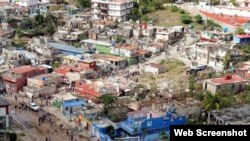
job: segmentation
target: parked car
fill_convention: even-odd
[[[39,111],[40,109],[41,108],[34,103],[28,103],[27,106],[31,109],[35,111]]]

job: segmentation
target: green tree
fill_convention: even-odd
[[[91,6],[91,0],[77,0],[77,6],[81,8],[90,8]]]
[[[164,8],[163,5],[163,0],[155,0],[151,1],[153,2],[155,9],[155,10],[159,10]]]
[[[52,67],[54,68],[58,68],[60,65],[61,64],[57,61],[56,61],[52,63]]]
[[[192,94],[193,95],[196,87],[195,84],[195,78],[192,76],[190,76],[189,79],[189,88],[190,94]]]
[[[177,6],[172,6],[170,7],[171,11],[172,12],[177,12],[179,10]]]
[[[224,55],[224,59],[223,64],[225,69],[229,68],[230,63],[232,59],[232,58],[231,54],[227,52],[225,56]]]
[[[232,3],[232,5],[237,6],[239,5],[236,3],[236,0],[230,0],[230,3]]]
[[[117,100],[118,99],[114,96],[110,95],[105,95],[101,98],[103,99],[104,108],[107,109],[111,107]]]
[[[57,24],[57,18],[53,15],[50,13],[47,14],[45,19],[46,23],[50,23]]]
[[[140,16],[139,9],[134,7],[131,12],[131,18],[134,22],[140,19]]]
[[[214,95],[213,96],[210,92],[206,92],[205,95],[203,102],[202,100],[202,105],[204,109],[209,111],[210,110],[218,109],[228,106],[232,104],[231,102],[233,101],[232,98],[228,99],[226,98],[228,97],[223,97],[222,94],[218,93],[217,93]]]
[[[192,18],[188,15],[182,15],[180,18],[181,22],[185,24],[189,24],[192,23]]]
[[[235,34],[245,34],[244,29],[240,27],[239,27],[235,30]]]
[[[54,26],[52,24],[48,24],[46,28],[45,34],[52,35],[54,34],[56,30]]]
[[[186,13],[184,9],[183,11],[182,8],[179,12],[181,13],[179,14],[185,14]]]
[[[124,40],[123,39],[121,35],[117,35],[116,38],[116,43],[120,43]]]
[[[200,24],[203,22],[203,19],[201,15],[197,15],[194,17],[197,23]]]
[[[219,5],[220,4],[220,0],[210,0],[210,4],[213,5]]]
[[[248,54],[250,54],[250,44],[244,44],[246,45],[242,45],[240,49],[245,53]]]
[[[39,14],[35,16],[34,21],[35,19],[35,24],[36,26],[40,26],[44,24],[45,20],[44,16],[43,16]]]

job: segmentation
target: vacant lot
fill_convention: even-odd
[[[167,70],[165,73],[156,75],[149,73],[145,73],[140,75],[142,76],[139,76],[139,80],[138,84],[141,84],[146,86],[150,88],[151,86],[155,85],[159,88],[157,89],[172,89],[170,90],[177,89],[181,85],[186,86],[187,84],[187,76],[185,73],[185,64],[182,62],[178,60],[174,59],[168,59],[160,61],[160,65],[161,64],[165,66]]]
[[[182,23],[180,19],[181,15],[184,15],[180,13],[181,9],[178,8],[178,11],[174,12],[171,11],[171,7],[169,6],[168,6],[164,8],[166,9],[164,10],[160,10],[156,12],[152,13],[151,13],[147,16],[151,19],[153,19],[157,18],[157,24],[160,26],[168,26],[166,27],[180,25],[187,27],[188,25]],[[195,29],[197,30],[202,29],[203,25],[198,24],[194,21],[194,17],[193,20],[192,18],[193,22],[192,24],[193,24]],[[188,14],[186,10],[184,13],[189,15],[189,12]]]

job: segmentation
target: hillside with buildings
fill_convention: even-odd
[[[237,0],[233,1],[201,0],[193,2],[182,1],[154,0],[133,1],[129,0],[12,0],[0,0],[0,140],[9,141],[80,141],[84,140],[95,141],[113,141],[117,140],[128,141],[165,141],[170,139],[170,126],[175,125],[194,125],[198,124],[207,125],[242,125],[249,124],[250,88],[249,84],[250,76],[250,16],[249,1]]]

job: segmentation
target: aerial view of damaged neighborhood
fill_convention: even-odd
[[[250,124],[250,4],[250,0],[0,0],[0,141],[170,141],[170,125],[241,125]]]

